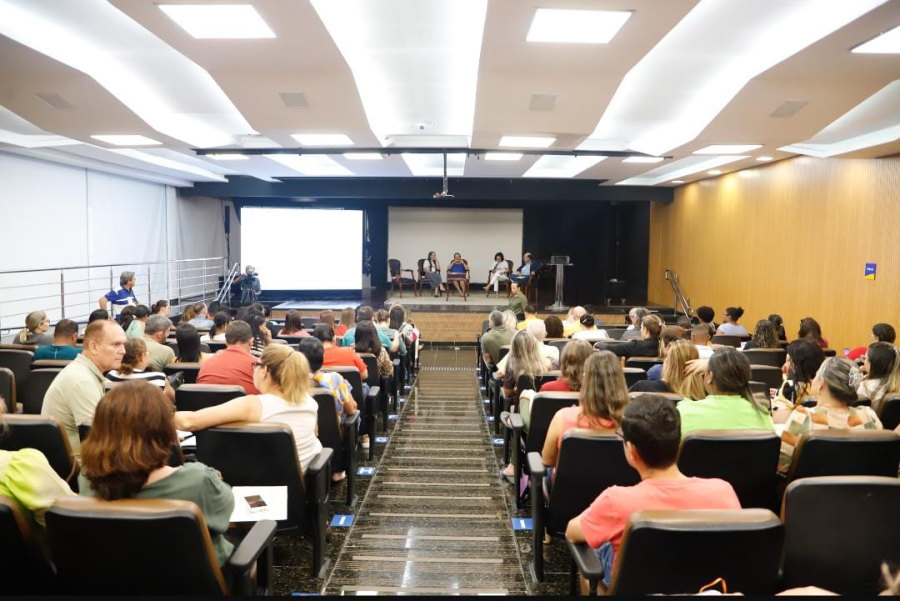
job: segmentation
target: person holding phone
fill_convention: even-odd
[[[435,251],[430,251],[426,259],[423,263],[423,278],[429,282],[434,292],[435,297],[439,296],[445,290],[443,285],[440,264],[437,258]]]

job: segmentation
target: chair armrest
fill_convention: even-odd
[[[585,578],[591,582],[595,583],[603,578],[604,572],[602,564],[594,549],[591,548],[587,543],[581,542],[577,543],[567,540],[566,543],[572,557],[578,569]]]
[[[401,275],[403,272],[407,272],[412,276],[414,275],[414,271],[411,269],[401,269],[400,271]]]
[[[368,394],[367,397],[373,400],[375,400],[379,397],[380,393],[380,386],[371,386]]]
[[[240,596],[254,595],[258,589],[266,590],[270,589],[273,583],[273,576],[274,538],[277,528],[277,522],[270,520],[262,520],[255,523],[249,532],[240,543],[227,561],[224,568],[234,574],[232,593]],[[254,578],[250,576],[254,562],[257,566],[255,582],[258,585],[254,586]]]
[[[543,463],[540,454],[536,452],[531,452],[527,454],[527,462],[530,474],[534,477],[544,478],[546,475],[546,467]]]
[[[510,414],[510,424],[517,437],[523,432],[524,428],[524,422],[521,414],[517,413]]]
[[[351,427],[359,421],[360,415],[359,409],[354,414],[350,415],[345,414],[342,422],[342,426],[346,428],[347,427]]]
[[[333,454],[333,449],[324,446],[321,452],[312,459],[305,470],[306,476],[316,477],[324,470],[330,466]]]

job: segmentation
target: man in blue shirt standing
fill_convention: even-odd
[[[132,271],[123,271],[120,276],[120,282],[121,288],[117,291],[112,290],[108,293],[99,299],[100,308],[104,310],[109,310],[107,305],[111,304],[111,315],[116,319],[124,307],[131,305],[135,306],[139,304],[134,294],[133,289],[136,284],[136,274]]]

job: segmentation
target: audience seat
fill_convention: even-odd
[[[68,594],[93,595],[249,595],[270,592],[273,582],[273,541],[277,525],[269,519],[256,522],[225,564],[220,568],[203,515],[198,506],[188,501],[155,499],[105,501],[94,498],[76,497],[61,499],[48,510],[46,518],[49,543],[61,590]]]
[[[36,369],[32,370],[24,386],[20,387],[18,391],[18,400],[23,406],[23,413],[40,416],[45,395],[53,381],[63,368],[47,368],[45,369]]]
[[[499,434],[500,415],[504,411],[510,411],[511,406],[514,402],[518,407],[518,393],[524,390],[531,389],[538,392],[544,384],[558,379],[560,375],[559,370],[554,370],[535,376],[533,379],[527,376],[521,376],[517,379],[516,386],[516,394],[511,397],[504,394],[500,389],[501,387],[498,381],[498,396],[499,402],[492,405],[492,413],[494,417],[495,433]],[[506,432],[504,452],[504,460],[508,462],[509,456],[509,432]]]
[[[33,448],[42,452],[55,472],[64,480],[68,482],[76,492],[78,467],[67,435],[62,425],[54,417],[33,415],[8,415],[3,417],[6,427],[6,431],[0,438],[0,450],[15,451],[26,448]]]
[[[720,335],[716,334],[718,335],[713,335],[711,340],[712,344],[724,345],[731,346],[737,348],[741,348],[741,337],[733,335]]]
[[[319,322],[319,317],[301,317],[301,324],[304,329],[314,329]]]
[[[45,560],[31,523],[16,501],[4,496],[0,496],[0,569],[0,580],[3,584],[3,595],[48,594],[52,592],[54,573]]]
[[[561,353],[564,348],[569,341],[568,338],[548,338],[543,341],[546,345],[552,346],[558,349]]]
[[[17,412],[17,394],[15,376],[11,369],[4,367],[0,367],[0,397],[2,397],[6,404],[5,413],[10,414]]]
[[[216,353],[223,350],[227,347],[227,343],[223,341],[219,341],[209,340],[204,343],[209,347],[211,353]]]
[[[747,595],[772,595],[776,590],[779,564],[784,536],[784,526],[775,514],[765,509],[724,510],[639,511],[632,514],[626,527],[607,594],[616,595],[697,594],[701,588],[720,577],[725,581],[729,592],[737,592]],[[604,571],[596,554],[587,544],[568,542],[574,560],[573,571],[576,567],[589,582],[591,591],[600,583]]]
[[[41,360],[33,360],[31,364],[31,370],[47,368],[64,368],[72,362],[71,360],[47,359],[43,359]]]
[[[826,358],[832,357],[836,357],[837,356],[836,349],[823,349],[823,353]]]
[[[330,366],[328,367],[323,367],[322,371],[339,373],[348,381],[352,388],[351,393],[358,407],[365,407],[364,412],[366,419],[366,423],[359,426],[364,428],[364,433],[368,434],[370,438],[369,457],[370,462],[374,457],[375,417],[376,404],[380,396],[380,386],[370,387],[368,396],[364,396],[360,371],[356,367],[344,366]]]
[[[615,327],[605,326],[603,329],[606,331],[608,336],[613,340],[621,341],[622,337],[628,328],[624,327]]]
[[[779,436],[770,430],[694,430],[683,435],[677,463],[681,472],[688,476],[707,478],[720,478],[730,483],[738,496],[742,508],[759,508],[772,509],[776,507],[777,470],[781,441]]]
[[[883,398],[879,406],[879,417],[885,430],[895,430],[900,424],[900,394]]]
[[[533,541],[533,575],[538,582],[544,582],[544,529],[548,535],[560,538],[564,536],[568,522],[586,509],[609,486],[631,486],[640,482],[640,475],[626,462],[622,439],[612,431],[599,430],[573,429],[567,432],[563,438],[555,472],[555,480],[549,492],[549,496],[545,496],[543,482],[547,469],[542,462],[540,454],[532,452],[527,457],[531,478]]]
[[[218,405],[247,394],[243,387],[238,385],[196,384],[184,384],[176,390],[175,406],[177,411],[194,411]]]
[[[356,506],[355,484],[357,463],[356,458],[356,449],[358,436],[359,418],[358,412],[352,416],[346,416],[343,422],[338,421],[335,398],[329,391],[320,389],[313,389],[310,394],[318,404],[318,438],[323,446],[333,451],[332,472],[346,471],[347,491],[346,504],[351,507]]]
[[[751,365],[761,365],[781,368],[784,364],[786,360],[786,350],[782,348],[776,349],[750,349],[742,352],[749,361]]]
[[[884,587],[881,578],[881,563],[886,560],[893,572],[900,563],[900,483],[896,477],[846,476],[804,478],[791,483],[785,493],[782,516],[786,528],[782,582],[782,589],[812,585],[843,595],[877,595]]]
[[[371,391],[374,387],[380,391],[379,400],[379,406],[382,416],[382,431],[387,433],[388,424],[389,398],[392,386],[392,377],[383,377],[379,375],[376,356],[371,353],[358,353],[366,365],[368,375],[367,382]]]
[[[12,371],[15,377],[15,385],[20,396],[31,371],[31,364],[33,360],[33,352],[30,350],[24,350],[21,348],[4,348],[0,350],[0,367],[5,367]]]
[[[625,362],[625,368],[638,368],[647,371],[652,367],[656,365],[662,365],[665,360],[660,358],[640,357],[628,357]]]
[[[751,374],[750,381],[761,382],[766,384],[768,388],[772,388],[779,389],[783,382],[783,373],[780,366],[778,367],[762,365],[751,365]],[[768,390],[766,390],[766,395],[768,398]]]
[[[310,462],[304,474],[297,458],[295,440],[291,429],[287,424],[269,422],[265,423],[241,423],[219,426],[197,432],[197,460],[220,471],[224,481],[233,486],[288,486],[288,519],[278,524],[280,529],[298,529],[302,534],[311,536],[313,546],[312,577],[322,577],[326,564],[325,543],[328,494],[331,478],[332,449],[326,447]]]
[[[843,476],[848,475],[897,477],[900,460],[900,437],[892,431],[884,430],[817,430],[803,434],[794,451],[791,465],[787,473],[787,483],[804,478],[822,476]]]
[[[637,382],[647,379],[647,372],[643,369],[635,367],[625,367],[623,370],[625,376],[627,388],[629,388]]]
[[[200,370],[201,365],[199,362],[183,363],[176,362],[165,366],[163,371],[168,378],[180,372],[182,372],[185,384],[195,384]]]
[[[173,340],[166,341],[166,345],[173,350],[176,358],[180,355],[179,350],[177,343]],[[203,342],[200,346],[200,352],[207,353],[211,352],[208,342]],[[273,333],[273,338],[275,335]]]

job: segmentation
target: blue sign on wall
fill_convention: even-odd
[[[876,263],[865,263],[865,270],[864,275],[865,279],[875,280],[877,266]]]

